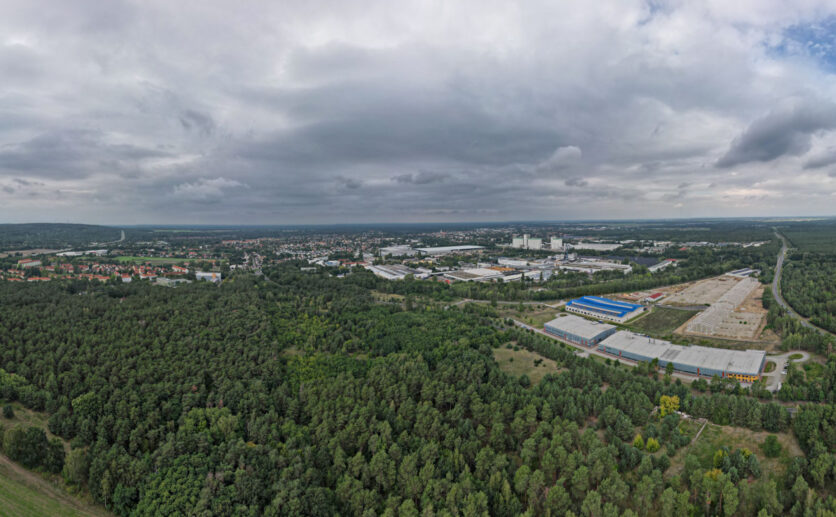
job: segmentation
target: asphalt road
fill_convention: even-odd
[[[802,325],[815,330],[823,334],[833,334],[812,324],[805,318],[798,314],[782,297],[780,287],[780,282],[783,264],[788,247],[785,237],[776,231],[775,235],[781,239],[782,243],[782,248],[778,256],[775,272],[772,284],[772,290],[773,296],[777,303],[793,317],[799,320]]]
[[[766,389],[773,392],[777,391],[779,385],[785,377],[782,370],[789,364],[789,357],[794,354],[801,354],[801,358],[793,361],[793,362],[800,363],[809,360],[811,356],[808,352],[797,350],[793,350],[777,356],[767,356],[767,361],[775,362],[776,365],[774,370],[769,373],[762,373],[762,377],[766,380]]]

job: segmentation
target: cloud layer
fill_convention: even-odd
[[[836,79],[830,48],[836,11],[825,1],[650,2],[614,0],[591,3],[481,1],[448,3],[416,2],[249,2],[236,8],[227,2],[167,2],[10,0],[0,11],[0,221],[65,220],[107,223],[302,223],[772,215],[833,215],[836,204]]]

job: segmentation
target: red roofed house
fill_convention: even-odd
[[[23,267],[24,268],[38,267],[42,264],[40,260],[26,258],[28,259],[22,259],[18,261],[18,265]]]

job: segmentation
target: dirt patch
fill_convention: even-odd
[[[739,282],[738,278],[722,275],[722,276],[710,278],[698,281],[690,285],[686,288],[669,297],[665,300],[665,304],[686,306],[699,305],[709,305],[715,302]]]
[[[766,313],[762,305],[764,286],[749,278],[741,279],[725,276],[704,280],[680,294],[676,300],[672,298],[670,302],[677,302],[686,305],[690,302],[696,304],[700,302],[713,304],[707,309],[696,315],[678,328],[676,332],[683,335],[751,342],[758,342],[766,323]]]

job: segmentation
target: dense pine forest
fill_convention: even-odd
[[[92,225],[72,224],[32,223],[28,224],[0,224],[0,251],[9,250],[24,250],[30,248],[63,248],[75,246],[86,246],[93,242],[103,242],[119,240],[121,234],[119,228]]]
[[[782,293],[795,310],[802,315],[811,319],[812,323],[832,332],[836,333],[836,225],[831,221],[794,225],[783,231],[794,248],[787,258],[782,278]]]
[[[836,412],[833,402],[803,406],[794,416],[784,407],[726,382],[693,388],[642,368],[618,367],[578,356],[548,339],[505,327],[488,306],[446,309],[419,296],[405,304],[376,304],[365,274],[338,279],[322,273],[301,273],[296,264],[269,269],[265,278],[239,274],[219,286],[197,284],[168,289],[141,284],[107,285],[66,282],[0,285],[1,396],[50,415],[49,430],[72,443],[69,455],[37,433],[8,428],[4,435],[3,451],[34,468],[58,472],[118,515],[687,515],[834,515]],[[676,406],[694,417],[758,430],[795,433],[806,457],[796,458],[781,475],[760,468],[761,448],[719,450],[707,463],[689,454],[681,470],[672,475],[670,459],[691,440],[679,431],[680,415],[671,412]],[[536,385],[503,373],[493,359],[492,349],[513,343],[555,360],[564,368]]]

